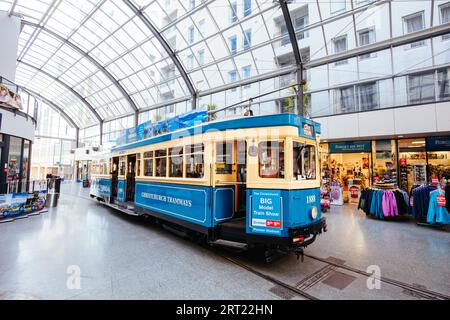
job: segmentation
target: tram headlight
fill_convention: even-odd
[[[314,205],[311,209],[311,217],[314,221],[318,216],[318,208],[315,206]]]

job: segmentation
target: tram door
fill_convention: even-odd
[[[235,142],[236,166],[236,183],[236,207],[235,205],[237,217],[245,216],[246,208],[246,194],[247,184],[246,186],[247,178],[247,144],[245,140],[240,140]]]
[[[134,202],[135,192],[135,186],[136,168],[137,156],[135,155],[128,155],[127,160],[128,164],[127,168],[126,185],[126,201],[130,201]]]
[[[112,199],[112,203],[117,198],[118,188],[118,184],[119,164],[119,158],[117,157],[112,159],[111,173],[112,177],[111,193]]]

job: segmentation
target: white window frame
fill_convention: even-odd
[[[342,1],[343,5],[344,3],[344,8],[338,9],[340,10],[333,11],[332,6],[332,4],[337,2],[339,0],[331,0],[329,1],[330,9],[330,13],[333,15],[339,13],[344,12],[346,11],[347,3],[346,1]],[[341,1],[338,2],[341,3]]]
[[[439,5],[439,23],[442,24],[444,23],[442,17],[443,19],[442,10],[442,9],[446,8],[450,9],[450,2],[449,2]],[[446,41],[450,40],[450,33],[448,34],[442,35],[441,39],[442,41]]]

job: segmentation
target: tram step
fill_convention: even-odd
[[[248,248],[248,245],[245,243],[230,241],[222,239],[219,239],[215,241],[210,244],[215,245],[229,247],[231,248],[244,250]]]

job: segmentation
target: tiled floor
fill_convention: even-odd
[[[45,214],[0,225],[0,299],[259,299],[279,299],[285,296],[278,294],[273,284],[219,257],[213,250],[209,250],[136,218],[124,216],[89,199],[86,192],[76,185],[64,185],[59,205]],[[448,232],[418,226],[411,222],[387,222],[368,219],[352,206],[336,207],[326,214],[330,231],[322,236],[305,251],[322,258],[332,257],[343,260],[347,265],[364,270],[370,265],[378,265],[385,276],[409,283],[415,283],[450,295],[450,236]],[[260,268],[289,283],[301,283],[313,293],[323,298],[337,298],[341,297],[402,299],[407,298],[394,290],[388,290],[383,293],[360,295],[362,280],[344,276],[306,285],[304,280],[324,268],[324,264],[306,259],[303,264],[291,256],[282,259],[270,265],[258,264]],[[79,270],[81,274],[80,289],[70,275]],[[340,274],[330,269],[330,276]]]

